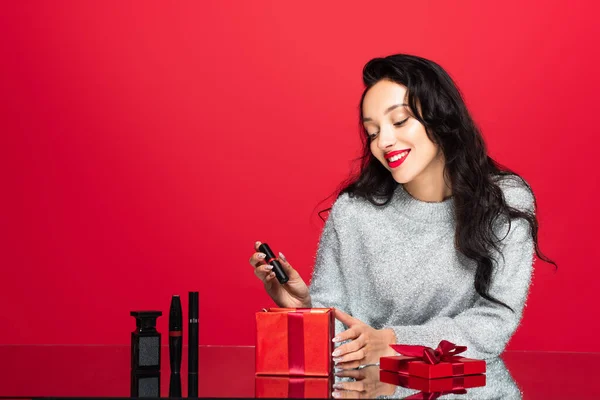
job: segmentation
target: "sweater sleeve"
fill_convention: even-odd
[[[514,312],[503,306],[491,302],[481,297],[469,308],[452,317],[435,317],[420,325],[398,326],[386,326],[393,330],[396,336],[396,343],[425,345],[434,348],[444,339],[459,345],[467,346],[468,350],[460,356],[484,359],[492,358],[501,354],[519,325],[530,285],[533,266],[533,242],[527,221],[523,219],[513,219],[509,226],[508,221],[504,226],[504,235],[499,236],[502,240],[500,254],[494,253],[495,263],[489,293],[512,308]],[[524,205],[529,211],[533,211],[533,198],[525,189],[517,188],[505,192],[509,205]]]
[[[335,216],[337,213],[338,205],[334,204],[321,234],[318,248],[315,260],[314,270],[309,287],[312,305],[313,308],[327,308],[331,307],[339,309],[343,311],[347,311],[346,297],[346,288],[340,266],[340,243],[338,233],[335,226]],[[336,319],[336,334],[342,332],[344,329],[343,325]]]

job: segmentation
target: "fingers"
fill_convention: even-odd
[[[256,252],[250,257],[249,262],[255,269],[255,275],[265,282],[269,282],[275,278],[275,274],[272,270],[272,266],[266,263],[266,254],[262,253],[258,249],[261,244],[261,241],[256,241],[254,245]],[[297,273],[289,263],[283,254],[279,252],[279,256],[277,259],[280,263],[285,273],[291,278],[295,273],[297,276]]]
[[[284,270],[288,275],[294,271],[293,267],[291,266],[283,254],[280,251],[278,259]]]
[[[338,309],[335,309],[335,317],[345,325],[350,327],[360,322],[358,319],[354,318],[348,314]]]
[[[365,347],[365,340],[363,335],[360,335],[349,343],[340,346],[331,354],[334,356],[333,360],[335,363],[335,368],[346,369],[356,368],[363,364],[360,362],[364,360],[366,355],[364,345]],[[355,330],[352,328],[342,333],[338,336],[351,337],[355,336]]]
[[[265,283],[269,283],[273,280],[276,279],[276,276],[274,272],[269,272],[265,279],[264,280]]]
[[[359,361],[364,359],[365,357],[365,353],[364,348],[360,348],[359,350],[345,354],[344,356],[334,358],[333,360],[336,364],[336,366],[339,364],[351,361]]]
[[[249,261],[252,266],[256,267],[266,262],[266,254],[262,253],[259,249],[261,242],[257,241],[254,246],[255,248],[255,253],[251,257]],[[277,259],[281,264],[283,268],[286,273],[291,272],[293,269],[286,259],[282,253],[279,253],[279,257]]]
[[[340,377],[347,377],[359,380],[365,379],[365,374],[364,369],[354,369],[350,370],[346,370],[335,372],[335,376]]]
[[[364,382],[365,381],[348,381],[346,382],[339,382],[334,384],[333,387],[334,389],[343,390],[349,390],[354,391],[361,392],[366,390],[366,386]]]
[[[265,282],[265,283],[270,281],[275,275],[272,271],[273,266],[266,264],[258,266],[254,269],[254,273],[261,281]]]
[[[365,346],[365,337],[362,333],[355,339],[348,343],[342,345],[336,348],[332,355],[338,359],[342,361],[349,361],[354,359],[343,358],[345,356],[357,352]],[[336,358],[333,359],[336,360]]]
[[[353,399],[368,398],[365,396],[364,398],[362,392],[352,391],[341,391],[335,390],[332,394],[332,396],[336,399]]]
[[[337,369],[345,370],[349,369],[353,369],[358,368],[361,364],[361,362],[359,361],[348,361],[350,362],[345,362],[336,364],[335,367]]]
[[[259,252],[254,252],[256,253],[253,253],[249,260],[249,263],[255,268],[260,266],[261,265],[266,264],[265,257],[267,256],[263,253]]]
[[[347,340],[356,339],[360,334],[359,328],[357,327],[353,327],[335,336],[333,340],[335,342],[343,342]]]

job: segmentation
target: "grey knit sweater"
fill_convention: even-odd
[[[342,195],[334,203],[321,235],[310,285],[312,307],[336,307],[377,329],[393,328],[398,343],[423,345],[435,348],[443,339],[469,348],[462,356],[487,359],[498,356],[503,351],[519,324],[530,284],[533,264],[533,243],[527,222],[521,219],[513,220],[510,227],[506,219],[497,223],[495,233],[501,240],[501,254],[492,254],[496,260],[490,294],[513,308],[514,312],[480,297],[474,289],[475,262],[465,257],[454,248],[454,202],[452,198],[438,203],[423,202],[413,197],[399,184],[391,201],[384,207],[375,206],[363,199]],[[523,210],[534,211],[533,198],[527,189],[513,180],[505,179],[499,182],[508,205]],[[348,328],[336,320],[336,334]]]

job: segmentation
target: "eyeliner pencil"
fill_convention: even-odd
[[[189,305],[188,312],[189,316],[188,339],[188,397],[198,397],[198,338],[199,334],[198,329],[198,324],[199,302],[198,292],[189,292]]]

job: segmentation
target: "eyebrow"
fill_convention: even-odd
[[[388,107],[384,113],[384,115],[386,115],[395,109],[402,106],[408,106],[407,104],[403,103],[401,104],[396,104],[389,107]],[[363,121],[363,123],[372,121],[372,119],[370,118],[364,118]]]

